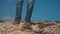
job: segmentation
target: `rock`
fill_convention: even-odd
[[[31,25],[31,27],[33,31],[38,31],[36,32],[40,31],[39,24],[35,24],[37,25]]]
[[[19,30],[23,30],[23,29],[25,25],[24,23],[20,23],[18,27]]]
[[[20,34],[36,34],[33,32],[21,31]]]
[[[29,24],[25,23],[20,23],[20,25],[18,27],[19,30],[23,30],[27,28],[30,28],[30,24],[28,23]]]
[[[60,25],[56,24],[58,25],[54,25],[44,28],[43,34],[60,34]]]
[[[11,23],[0,23],[0,34],[60,34],[60,24],[55,24],[47,26],[43,28],[40,28],[40,25],[43,26],[43,25],[46,26],[44,24],[48,24],[46,23],[42,24],[42,25],[41,24],[33,23],[34,24],[26,23],[21,23],[18,25],[19,24],[15,25],[14,25]],[[50,24],[50,23],[49,22],[49,24]]]

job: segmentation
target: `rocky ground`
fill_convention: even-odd
[[[31,23],[27,24],[25,23],[21,23],[18,25],[19,24],[14,25],[10,22],[11,23],[3,22],[5,23],[1,22],[3,23],[0,22],[0,34],[60,34],[60,23],[52,23],[54,22],[50,23],[46,22],[36,23]]]

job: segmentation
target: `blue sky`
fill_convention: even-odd
[[[45,20],[51,20],[55,21],[56,20],[60,20],[60,0],[35,0],[35,2],[33,12],[31,19],[32,21]],[[16,6],[17,0],[0,0],[0,19],[5,20],[14,20],[16,11]],[[25,16],[27,8],[27,0],[24,0],[23,8],[22,13],[22,20],[26,19],[25,18]]]

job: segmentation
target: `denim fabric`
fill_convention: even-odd
[[[25,20],[25,21],[29,21],[31,17],[33,9],[34,4],[34,0],[28,0],[27,9]],[[16,12],[16,19],[14,20],[21,20],[21,19],[22,7],[24,0],[17,0]]]
[[[34,0],[28,0],[27,10],[26,14],[25,21],[30,21],[32,15],[34,3]]]
[[[17,0],[16,12],[16,16],[15,20],[21,20],[22,9],[23,1],[24,0]]]

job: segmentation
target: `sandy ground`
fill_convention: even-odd
[[[19,24],[13,25],[11,21],[10,23],[4,22],[6,23],[0,23],[0,34],[60,34],[60,23],[46,23],[48,22],[40,23],[30,24],[26,25],[25,23],[21,23],[18,25]]]

